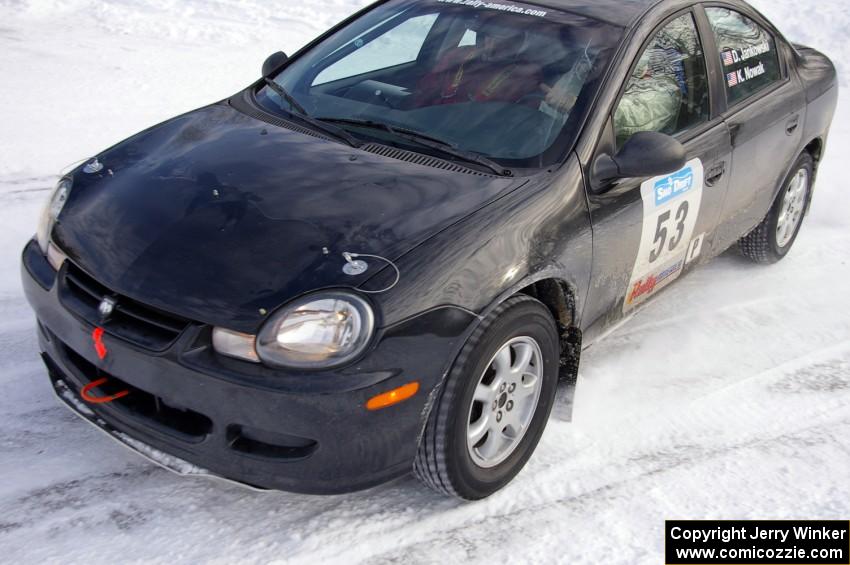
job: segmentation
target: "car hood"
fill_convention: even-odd
[[[116,293],[193,320],[254,332],[262,321],[261,310],[271,311],[295,296],[320,288],[360,285],[383,266],[378,260],[366,274],[355,277],[344,275],[342,252],[365,253],[395,259],[429,237],[520,185],[520,180],[443,170],[383,156],[260,121],[218,103],[174,119],[136,135],[98,156],[104,170],[91,175],[79,170],[74,174],[74,186],[52,236],[74,262]]]

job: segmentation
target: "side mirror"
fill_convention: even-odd
[[[271,75],[283,65],[288,60],[288,56],[282,51],[279,51],[269,56],[262,65],[262,76],[267,77]]]
[[[624,178],[638,178],[659,176],[672,173],[684,167],[687,161],[686,152],[682,144],[672,136],[656,132],[638,132],[630,137],[615,156],[601,155],[594,161],[592,175],[592,187],[597,194],[605,192],[605,187],[610,187],[611,181]]]

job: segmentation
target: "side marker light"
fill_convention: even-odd
[[[419,383],[414,381],[392,390],[373,397],[366,403],[366,408],[371,411],[379,410],[402,402],[414,396],[419,391]]]

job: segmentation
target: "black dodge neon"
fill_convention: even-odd
[[[559,378],[576,379],[581,351],[681,276],[734,245],[757,263],[775,263],[790,251],[807,211],[837,100],[836,71],[824,54],[789,42],[760,14],[740,0],[542,0],[535,2],[451,0],[388,0],[372,4],[290,57],[278,52],[265,61],[262,79],[234,96],[150,128],[97,155],[60,180],[23,255],[23,286],[38,319],[39,342],[56,393],[71,409],[132,449],[181,474],[214,476],[257,487],[313,493],[336,493],[365,488],[411,472],[435,490],[467,499],[485,498],[508,483],[531,457],[549,417]]]

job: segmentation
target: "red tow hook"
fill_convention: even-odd
[[[108,378],[102,378],[95,381],[93,381],[83,387],[81,391],[81,396],[86,402],[94,404],[101,404],[108,403],[126,396],[129,395],[130,391],[124,390],[110,396],[98,397],[91,395],[92,390],[108,382]]]

